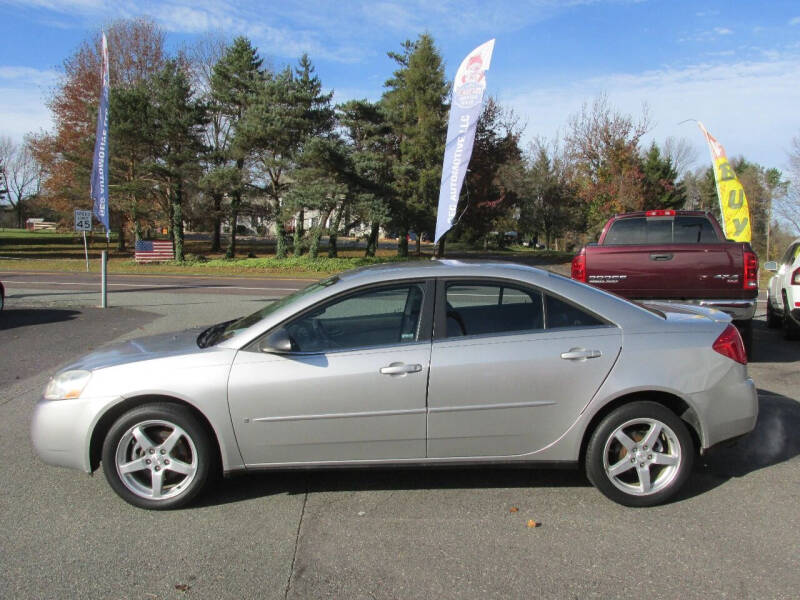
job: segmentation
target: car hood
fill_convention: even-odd
[[[75,362],[63,368],[62,371],[75,369],[92,370],[129,363],[171,356],[184,355],[202,352],[205,350],[197,345],[197,338],[204,328],[194,328],[188,330],[139,338],[116,344],[106,346],[82,357]]]

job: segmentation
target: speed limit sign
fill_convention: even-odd
[[[75,231],[91,231],[92,227],[92,212],[85,210],[75,210]]]

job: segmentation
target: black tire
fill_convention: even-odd
[[[593,432],[587,447],[585,463],[586,474],[594,486],[610,499],[622,505],[634,507],[646,507],[663,503],[680,490],[691,472],[695,453],[695,444],[684,422],[670,410],[660,404],[649,401],[636,401],[622,406],[614,410],[602,420]],[[652,425],[657,425],[654,442],[648,446],[643,444]],[[621,431],[633,446],[629,449],[623,446],[616,434]],[[642,477],[649,478],[650,490],[646,490]],[[611,473],[611,467],[620,467],[616,475]],[[663,464],[674,459],[674,464]]]
[[[771,298],[768,297],[767,301],[766,316],[766,324],[768,328],[775,329],[781,327],[782,323],[781,317],[777,314],[775,312],[772,306]]]
[[[738,329],[741,335],[747,358],[752,359],[753,335],[752,319],[745,321],[735,321],[734,324]]]
[[[208,480],[215,455],[206,429],[187,407],[168,403],[155,403],[139,406],[125,413],[112,425],[105,438],[102,449],[102,467],[109,485],[125,501],[137,507],[151,509],[172,509],[186,505],[200,493]],[[129,473],[120,469],[122,465],[131,466]]]

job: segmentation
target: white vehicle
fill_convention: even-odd
[[[800,339],[800,237],[791,243],[779,262],[769,261],[764,266],[765,270],[776,273],[770,280],[768,285],[767,322],[768,327],[775,328],[782,326],[787,339]]]

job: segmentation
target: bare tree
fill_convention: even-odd
[[[677,172],[683,176],[688,170],[697,160],[697,149],[685,138],[675,138],[670,136],[665,141],[663,145],[663,153],[672,163]]]
[[[773,207],[774,209],[774,214],[792,226],[795,232],[800,236],[800,135],[793,139],[791,150],[789,152],[789,175],[788,173],[789,184],[786,193],[775,199]]]
[[[38,194],[41,180],[41,169],[32,152],[28,138],[24,143],[20,144],[3,135],[0,139],[0,167],[5,185],[7,189],[7,198],[17,214],[18,227],[22,228],[23,222],[24,205],[25,201]]]
[[[602,224],[611,214],[633,210],[641,210],[645,204],[644,175],[642,169],[639,148],[640,141],[650,128],[647,105],[643,105],[641,118],[636,119],[619,111],[610,104],[606,95],[601,93],[591,105],[584,103],[581,109],[569,119],[565,141],[565,146],[570,162],[575,165],[576,181],[578,185],[578,197],[584,201],[590,231],[599,229]]]

